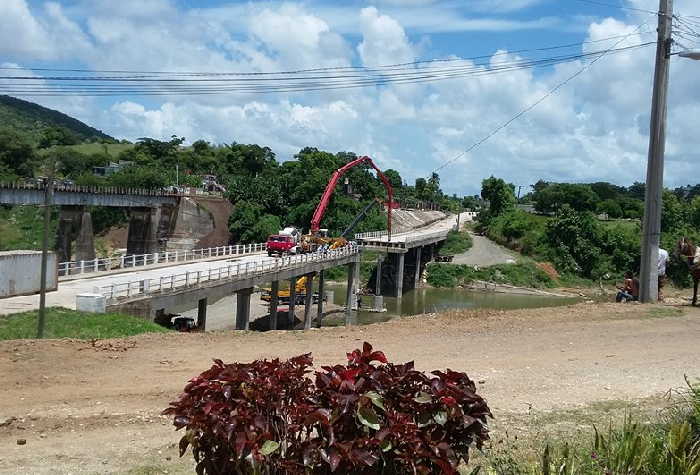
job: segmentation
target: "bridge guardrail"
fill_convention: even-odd
[[[367,239],[374,238],[383,237],[388,235],[388,231],[384,230],[382,231],[375,231],[360,233],[355,234],[354,237],[356,239]]]
[[[58,264],[58,277],[88,273],[107,272],[162,263],[195,261],[215,257],[219,257],[250,254],[264,251],[266,247],[266,242],[246,245],[235,245],[198,249],[187,251],[171,251],[159,253],[132,255],[100,259],[63,262]]]
[[[300,264],[328,261],[359,253],[359,248],[353,244],[338,249],[307,254],[287,256],[278,258],[273,261],[239,263],[203,271],[195,271],[163,276],[157,279],[145,279],[99,287],[100,293],[106,298],[108,303],[113,303],[121,299],[127,299],[133,297],[162,293],[179,289],[197,286],[207,282],[241,279],[271,271],[276,271],[294,267]]]
[[[189,193],[175,192],[159,189],[150,189],[126,187],[104,186],[72,185],[57,183],[53,187],[53,192],[68,192],[119,195],[161,196],[166,197],[201,196],[210,196],[223,197],[223,193],[216,191],[207,191],[196,189],[194,193]],[[29,190],[45,190],[45,185],[38,183],[10,182],[0,182],[0,188],[6,189]]]

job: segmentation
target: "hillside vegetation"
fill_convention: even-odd
[[[38,145],[48,132],[57,129],[70,136],[75,144],[87,141],[115,141],[114,138],[64,113],[41,106],[37,104],[5,95],[0,95],[0,127],[8,129],[21,135],[35,145]]]

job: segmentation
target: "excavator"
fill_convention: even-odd
[[[388,179],[374,163],[371,158],[367,156],[363,156],[348,163],[334,172],[329,181],[314,212],[311,222],[310,233],[301,237],[301,246],[302,252],[314,252],[323,246],[327,246],[328,249],[336,249],[348,245],[347,237],[355,226],[364,216],[375,203],[375,200],[369,205],[357,216],[340,237],[328,237],[326,232],[319,227],[336,186],[339,180],[349,169],[361,164],[366,163],[370,165],[377,173],[378,178],[382,181],[387,191],[388,204],[387,209],[387,221],[388,239],[391,240],[391,213],[393,205],[393,189]]]
[[[296,300],[295,304],[300,304],[304,302],[306,291],[306,285],[307,277],[303,276],[297,279],[295,287],[296,293]],[[291,289],[278,290],[278,295],[279,303],[283,305],[287,305],[290,303],[291,295]],[[271,288],[264,288],[261,294],[261,300],[269,303],[272,299]],[[314,294],[314,303],[317,302],[317,296]]]

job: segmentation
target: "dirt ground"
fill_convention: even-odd
[[[85,341],[63,340],[0,342],[0,372],[3,376],[3,388],[0,394],[0,473],[192,473],[191,454],[179,460],[176,445],[180,435],[160,413],[191,377],[208,368],[215,357],[229,362],[312,352],[317,365],[343,361],[344,353],[368,341],[398,363],[414,359],[419,370],[450,368],[467,372],[477,383],[495,413],[498,430],[525,430],[529,421],[546,421],[554,427],[567,422],[575,425],[607,417],[611,408],[654,406],[670,388],[682,386],[684,374],[700,377],[700,310],[686,306],[584,303],[568,307],[501,312],[485,310],[403,318],[380,324],[349,328],[327,328],[305,332],[226,333],[147,335],[118,340]]]

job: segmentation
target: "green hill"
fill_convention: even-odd
[[[67,132],[71,137],[73,143],[79,143],[99,141],[105,141],[114,142],[114,138],[80,121],[61,112],[44,107],[37,104],[5,95],[0,95],[0,127],[12,130],[27,138],[30,142],[37,144],[45,136],[47,131],[58,129],[63,133]]]

